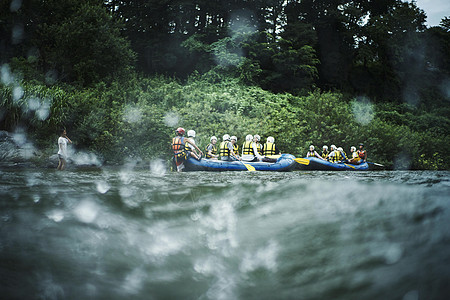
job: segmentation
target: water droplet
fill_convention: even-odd
[[[16,102],[22,98],[24,94],[24,91],[22,87],[18,86],[14,87],[14,88],[12,93],[14,102]]]
[[[77,165],[90,165],[101,166],[101,164],[100,160],[94,153],[82,152],[78,152],[75,154],[71,154],[72,158],[72,161]]]
[[[155,160],[150,163],[150,170],[152,173],[153,174],[157,176],[161,176],[165,175],[167,170],[165,165],[163,161],[161,160]]]
[[[99,211],[99,207],[93,202],[90,200],[83,200],[75,207],[74,212],[74,213],[78,220],[84,223],[91,223],[95,220],[97,216]]]
[[[30,97],[28,100],[28,106],[29,110],[35,111],[35,110],[39,109],[39,108],[41,105],[39,99],[36,97]]]
[[[123,118],[124,121],[130,123],[138,123],[142,120],[143,114],[139,108],[138,107],[128,106],[127,106],[124,111]]]
[[[47,217],[55,222],[59,222],[63,220],[64,216],[64,211],[56,209],[52,211],[47,214]]]
[[[55,70],[49,70],[45,75],[45,79],[46,83],[51,85],[55,83],[56,83],[58,76],[58,72]]]
[[[176,113],[172,112],[168,112],[164,117],[164,122],[168,127],[172,127],[176,126],[179,122],[179,117]]]
[[[362,125],[366,125],[370,123],[373,119],[375,114],[373,107],[373,105],[367,97],[359,97],[351,103],[352,111],[356,121],[357,122]]]
[[[12,44],[17,44],[21,42],[22,42],[24,33],[24,28],[22,24],[16,24],[12,29]]]
[[[393,244],[389,246],[388,246],[385,253],[385,262],[388,264],[394,264],[398,262],[401,259],[403,252],[402,248],[398,245],[397,244]]]
[[[17,12],[20,8],[22,4],[22,0],[12,0],[10,6],[10,11],[13,12]]]
[[[110,185],[105,181],[98,181],[96,184],[97,191],[102,194],[105,194],[110,189]]]
[[[40,199],[40,196],[38,195],[34,195],[33,198],[33,202],[35,203],[39,203]]]
[[[36,115],[38,119],[42,121],[47,119],[49,117],[50,111],[50,103],[46,101],[42,103],[42,104],[36,112]]]
[[[8,64],[3,64],[0,71],[1,73],[1,82],[6,85],[8,85],[12,83],[13,79],[13,77],[11,73],[10,68]]]
[[[12,134],[12,137],[15,143],[19,146],[23,146],[27,141],[26,134],[20,130],[19,130]]]

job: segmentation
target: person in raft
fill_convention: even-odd
[[[248,135],[247,134],[246,139],[242,146],[242,151],[241,156],[242,160],[247,161],[253,161],[255,157],[254,155],[253,146],[253,137],[252,135]]]
[[[330,148],[330,154],[328,156],[328,161],[335,163],[338,163],[341,159],[341,153],[338,151],[336,146],[335,145],[331,145]]]
[[[351,158],[349,158],[348,162],[352,164],[358,164],[359,160],[359,158],[358,154],[356,150],[356,147],[352,146],[351,146],[350,150],[351,156]]]
[[[324,145],[322,149],[322,153],[321,157],[325,160],[327,160],[327,158],[329,154],[328,150],[328,146],[326,145]]]
[[[269,136],[266,141],[262,148],[262,155],[264,156],[263,161],[266,162],[276,162],[277,160],[277,158],[272,157],[275,155],[280,155],[281,153],[278,148],[274,142],[274,137],[270,136]]]
[[[233,150],[233,145],[230,140],[230,136],[226,133],[223,137],[223,141],[221,143],[219,147],[219,151],[220,159],[223,161],[235,161],[239,160],[237,156],[235,154]]]
[[[231,136],[231,142],[233,146],[233,151],[237,159],[238,158],[240,160],[239,152],[239,148],[237,142],[237,137],[235,136]]]
[[[206,146],[206,158],[209,159],[218,159],[219,157],[219,155],[217,155],[217,145],[216,147],[217,142],[217,138],[214,136],[213,135],[210,139],[210,143]]]
[[[242,147],[242,156],[241,156],[243,161],[251,162],[254,161],[261,161],[262,157],[258,152],[257,148],[257,144],[254,142],[255,138],[251,135],[247,135],[246,137],[246,141],[244,143]]]
[[[343,149],[342,147],[338,147],[337,149],[339,152],[341,157],[340,162],[348,162],[347,155]]]
[[[68,137],[65,129],[63,129],[62,128],[60,137],[58,139],[58,153],[59,162],[57,168],[57,170],[64,170],[66,165],[67,157],[67,143],[72,143],[72,142]]]
[[[260,145],[260,140],[261,140],[260,136],[257,134],[253,136],[253,145],[256,149],[257,150],[258,156],[257,156],[260,161],[262,160],[262,149],[263,147],[261,143]]]
[[[194,142],[188,138],[183,137],[185,129],[180,127],[175,130],[176,135],[172,141],[172,149],[174,152],[174,159],[173,157],[174,162],[177,167],[177,171],[180,172],[184,169],[184,163],[191,155],[198,160],[201,158],[197,156],[192,152],[191,153],[189,145],[193,145],[195,149],[199,151],[200,155],[202,154],[202,151],[196,146]]]
[[[193,155],[191,156],[196,157],[200,157],[201,159],[201,154],[197,152],[194,146],[195,145],[196,145],[195,139],[196,133],[194,130],[189,130],[187,133],[188,138],[193,142],[193,145],[189,144],[189,150]]]
[[[362,163],[366,162],[367,158],[367,152],[368,151],[364,150],[364,146],[361,142],[359,145],[359,149],[357,151],[358,155],[360,159],[359,163],[363,162]]]
[[[320,156],[314,149],[316,148],[312,145],[310,145],[309,150],[307,153],[307,157],[316,157],[320,159],[323,159],[322,156]]]

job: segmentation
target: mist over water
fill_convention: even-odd
[[[41,169],[27,170],[0,170],[0,272],[2,280],[2,297],[28,299],[201,299],[445,299],[449,295],[450,252],[449,211],[450,172],[400,171],[380,172],[311,172],[271,173],[258,172],[190,173],[167,173],[162,162],[154,161],[148,170],[136,170],[132,163],[118,169],[59,171]]]

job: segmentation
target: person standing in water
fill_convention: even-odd
[[[59,138],[58,139],[58,155],[59,161],[58,165],[57,170],[64,170],[66,165],[67,157],[67,143],[72,143],[72,142],[68,137],[65,129],[63,129]]]

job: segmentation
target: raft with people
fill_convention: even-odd
[[[276,160],[275,162],[261,162],[257,161],[253,162],[238,161],[227,161],[207,159],[201,158],[203,159],[198,160],[192,157],[188,158],[184,163],[184,172],[189,171],[275,171],[282,172],[291,171],[295,169],[296,165],[295,156],[288,154],[281,154]]]
[[[296,158],[290,154],[282,154],[279,150],[275,143],[275,139],[271,136],[267,137],[266,143],[262,144],[260,135],[247,135],[241,149],[243,150],[239,156],[239,147],[237,143],[237,137],[227,134],[223,135],[222,141],[218,145],[218,140],[216,136],[211,136],[210,142],[205,149],[205,154],[196,144],[195,140],[196,132],[193,130],[189,130],[186,137],[183,136],[185,132],[184,128],[180,127],[175,130],[176,135],[172,141],[172,149],[174,153],[173,160],[173,169],[179,172],[188,171],[290,171],[296,168],[303,170],[368,170],[367,156],[367,152],[361,143],[358,150],[352,146],[350,150],[352,155],[348,158],[343,149],[334,145],[330,145],[331,151],[328,153],[328,148],[325,144],[321,155],[317,154],[312,144],[306,158]]]
[[[369,166],[367,162],[365,162],[358,164],[353,164],[341,162],[332,162],[314,157],[306,157],[301,159],[296,159],[297,163],[296,169],[301,170],[308,170],[337,171],[365,171],[369,169]]]
[[[322,155],[318,154],[314,149],[314,145],[311,145],[305,158],[297,158],[296,161],[298,164],[296,169],[303,170],[313,170],[336,171],[364,171],[370,169],[367,160],[367,152],[364,148],[364,144],[360,143],[358,151],[353,145],[350,149],[351,153],[351,157],[347,157],[347,155],[343,149],[334,145],[330,145],[331,151],[328,153],[328,146],[324,145],[322,151]]]

